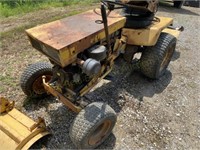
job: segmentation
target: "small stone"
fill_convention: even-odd
[[[124,97],[121,93],[119,96],[120,99],[123,99]]]

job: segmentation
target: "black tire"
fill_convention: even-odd
[[[151,25],[151,24],[154,19],[154,15],[155,17],[154,13],[147,13],[147,14],[139,16],[129,16],[125,17],[127,18],[125,26],[125,28],[133,28],[135,29],[144,28],[150,25]]]
[[[140,17],[145,16],[149,13],[151,13],[147,10],[135,9],[134,7],[134,9],[129,7],[125,7],[122,11],[122,13],[126,16],[136,16]]]
[[[143,74],[148,77],[153,79],[157,79],[162,76],[165,72],[170,62],[172,57],[175,50],[176,44],[176,38],[170,34],[166,33],[161,33],[161,34],[155,46],[149,47],[146,48],[142,53],[142,55],[140,61],[140,69]]]
[[[172,3],[174,3],[174,7],[178,8],[182,8],[181,7],[183,3],[183,1],[176,1],[176,0]]]
[[[69,134],[72,141],[77,148],[82,149],[93,149],[100,145],[110,134],[116,122],[116,114],[114,110],[108,105],[104,103],[100,102],[95,102],[90,104],[79,113],[74,120],[71,126]]]
[[[52,66],[48,63],[43,62],[39,62],[34,64],[33,64],[27,67],[23,73],[22,72],[20,83],[22,90],[27,96],[34,98],[42,97],[47,94],[43,86],[42,81],[42,76],[46,74],[47,80],[51,80],[50,79],[52,75]]]

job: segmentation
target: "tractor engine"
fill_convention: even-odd
[[[101,64],[105,59],[107,56],[107,50],[105,46],[101,45],[96,45],[78,54],[76,62],[73,63],[63,68],[60,66],[55,64],[53,67],[53,77],[50,84],[57,88],[56,89],[62,93],[69,93],[70,90],[72,94],[74,92],[76,93],[80,91],[83,87],[87,85],[90,80],[95,76],[98,75],[101,69]],[[69,97],[69,95],[66,96]],[[72,98],[71,96],[70,99]]]

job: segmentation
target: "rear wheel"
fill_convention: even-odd
[[[52,76],[52,66],[48,63],[40,62],[31,65],[27,67],[23,73],[22,73],[20,82],[21,86],[21,87],[23,91],[27,96],[35,98],[44,96],[45,94],[46,96],[46,92],[43,86],[42,77],[44,74],[46,77],[46,81],[50,80]]]
[[[175,50],[176,44],[176,38],[170,34],[166,33],[161,33],[161,34],[155,46],[149,47],[146,48],[142,53],[141,59],[140,62],[140,69],[143,74],[148,77],[153,79],[157,79],[162,76],[165,72],[170,62],[172,57]]]
[[[74,120],[71,126],[70,131],[70,136],[73,143],[80,149],[91,149],[95,148],[103,142],[110,134],[116,122],[116,114],[114,110],[108,105],[104,103],[99,102],[95,102],[90,104],[80,112]]]

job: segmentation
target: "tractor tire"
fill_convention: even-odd
[[[174,2],[174,7],[177,8],[181,9],[180,8],[182,7],[183,1],[174,1],[173,4]]]
[[[161,34],[155,46],[149,47],[146,48],[142,53],[142,55],[140,61],[140,69],[143,74],[148,77],[153,79],[157,79],[162,76],[165,72],[170,62],[172,57],[175,50],[176,44],[176,38],[170,34],[166,33],[161,33]]]
[[[33,98],[37,98],[42,97],[46,95],[46,92],[43,86],[42,77],[44,75],[46,76],[46,80],[49,81],[51,79],[52,75],[52,66],[48,63],[43,62],[40,62],[33,64],[27,67],[23,73],[22,72],[20,83],[22,91],[29,97]]]
[[[114,110],[108,105],[104,103],[100,102],[95,102],[90,104],[82,110],[80,112],[76,117],[73,122],[71,126],[69,134],[72,141],[77,148],[82,149],[93,149],[100,145],[110,134],[116,122],[116,114]]]
[[[130,28],[137,29],[144,28],[150,25],[151,25],[151,24],[154,19],[154,15],[155,17],[154,13],[147,13],[147,14],[139,16],[126,16],[127,20],[126,21],[125,28]]]

